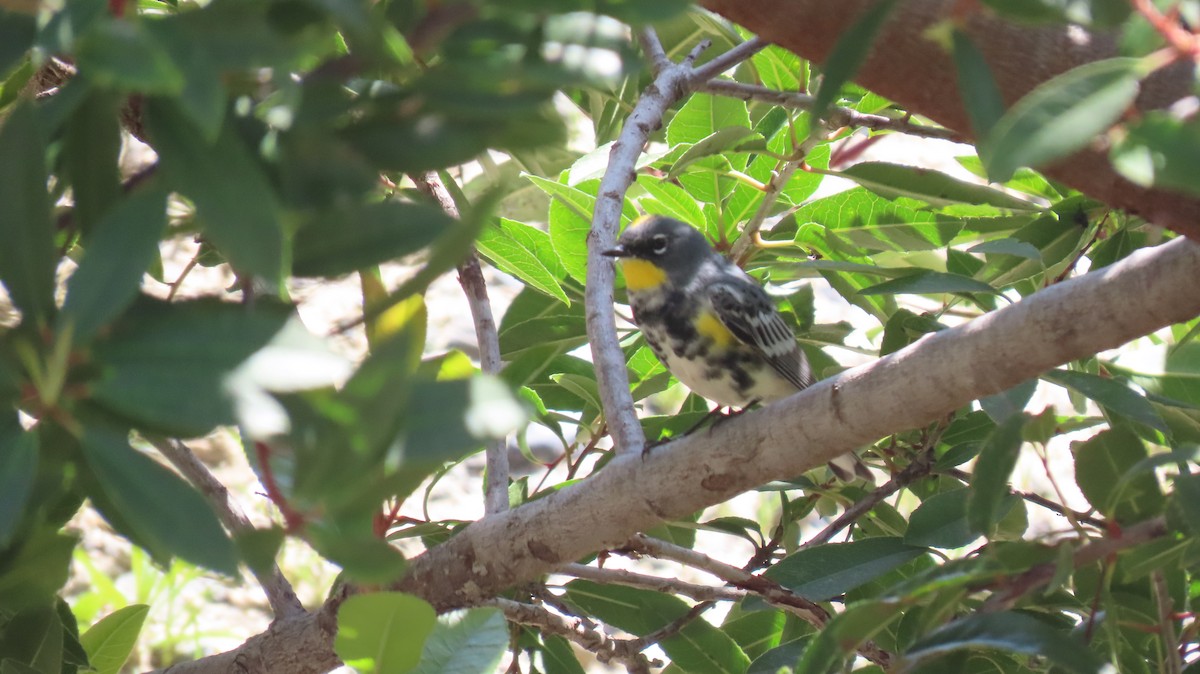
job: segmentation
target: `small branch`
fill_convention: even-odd
[[[691,607],[687,613],[677,619],[646,635],[630,642],[632,648],[635,644],[641,650],[678,635],[685,627],[695,621],[705,612],[716,605],[716,602],[709,601],[699,603]]]
[[[803,162],[803,158],[811,148],[807,146],[816,138],[810,136],[810,140],[805,142],[799,152],[799,158],[784,161],[780,169],[774,172],[756,211],[749,221],[745,224],[741,235],[734,244],[731,254],[731,259],[740,266],[749,260],[756,246],[760,229],[766,218],[770,213],[781,193],[796,171]]]
[[[695,584],[672,578],[665,578],[616,569],[605,569],[579,564],[569,564],[559,569],[558,573],[602,583],[613,584],[652,590],[659,592],[686,596],[697,601],[739,601],[747,596],[744,590]]]
[[[1164,576],[1161,570],[1156,570],[1151,575],[1153,592],[1158,613],[1158,628],[1162,641],[1164,666],[1162,670],[1163,674],[1181,674],[1183,667],[1179,638],[1175,631],[1175,623],[1176,619],[1171,595]]]
[[[868,495],[845,510],[840,516],[803,544],[802,549],[827,543],[839,532],[852,524],[886,498],[910,483],[929,474],[932,468],[932,457],[930,451],[922,451],[915,460],[896,475],[889,482],[874,490]]]
[[[960,133],[941,127],[916,124],[906,119],[897,119],[882,115],[862,113],[850,108],[834,106],[830,108],[826,118],[830,126],[864,128],[876,131],[892,131],[921,137],[959,142],[966,142]],[[810,110],[815,97],[805,93],[781,91],[755,85],[720,79],[714,79],[697,86],[697,91],[736,98],[746,101],[758,101],[795,109]]]
[[[716,77],[765,48],[770,43],[757,36],[755,36],[737,45],[706,63],[695,68],[692,74],[692,81],[695,85],[699,85]]]
[[[183,476],[197,488],[208,501],[219,519],[228,531],[234,534],[252,531],[255,527],[227,489],[183,442],[171,439],[149,438],[150,443],[178,469]],[[307,613],[278,566],[274,565],[271,573],[263,573],[250,569],[265,593],[276,620],[283,620]]]
[[[1065,506],[1037,494],[1029,492],[1025,492],[1013,489],[1012,493],[1026,501],[1040,506],[1080,523],[1088,524],[1102,530],[1107,527],[1107,523],[1086,513],[1070,509]],[[967,483],[971,482],[971,474],[959,469],[951,469],[941,472]]]
[[[472,250],[458,266],[458,281],[466,296],[473,320],[480,356],[480,368],[483,373],[494,375],[499,373],[502,365],[497,327],[492,311],[486,283],[482,273],[478,255]],[[498,439],[485,445],[486,467],[485,503],[486,513],[490,514],[507,510],[509,505],[508,486],[510,474],[507,441]],[[460,215],[459,210],[445,186],[434,171],[424,174],[410,174],[411,179],[420,191],[434,199],[448,215],[457,219]]]
[[[1080,546],[1073,556],[1073,566],[1077,569],[1113,555],[1122,550],[1140,545],[1167,534],[1165,518],[1160,516],[1121,530],[1118,535],[1089,542]],[[1019,575],[1007,578],[980,608],[980,612],[994,612],[1008,610],[1022,597],[1050,582],[1058,570],[1057,562],[1048,562],[1033,567]]]
[[[501,610],[509,622],[536,627],[546,632],[563,636],[586,650],[595,654],[602,663],[615,662],[622,664],[631,672],[650,672],[651,661],[640,653],[641,648],[631,647],[634,642],[615,639],[598,630],[585,626],[580,619],[573,624],[567,619],[540,607],[502,598],[495,598],[482,603],[483,606],[492,606]]]

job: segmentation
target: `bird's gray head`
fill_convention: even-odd
[[[633,221],[621,235],[616,247],[603,253],[607,256],[619,258],[642,260],[665,272],[674,284],[681,285],[691,279],[695,271],[714,252],[702,233],[685,222],[658,215],[647,215]]]

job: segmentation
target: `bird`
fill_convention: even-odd
[[[622,233],[615,246],[601,254],[616,259],[622,269],[633,319],[655,356],[688,389],[722,407],[744,409],[758,403],[769,404],[813,385],[813,371],[793,332],[761,285],[711,246],[704,234],[686,222],[655,214],[638,217]],[[850,481],[853,475],[870,476],[866,468],[855,455],[829,465],[839,479]]]

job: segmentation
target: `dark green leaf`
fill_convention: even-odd
[[[858,646],[888,627],[901,613],[906,605],[893,601],[864,601],[852,605],[834,617],[817,635],[806,650],[796,670],[808,674],[833,674],[844,671],[843,664]]]
[[[896,294],[980,293],[994,294],[999,292],[987,283],[956,274],[926,270],[886,281],[860,290],[858,294],[867,295]]]
[[[149,606],[144,604],[134,604],[114,611],[97,622],[81,636],[81,641],[87,653],[89,662],[98,674],[117,674],[133,650],[149,610]]]
[[[899,537],[875,537],[844,543],[831,543],[803,549],[783,559],[764,574],[801,596],[816,601],[822,601],[848,592],[924,554],[925,548],[910,546]]]
[[[968,253],[991,255],[999,254],[1010,255],[1027,259],[1036,260],[1041,260],[1041,252],[1030,243],[1012,238],[1002,238],[993,240],[978,244],[967,249]]]
[[[901,309],[893,313],[886,323],[880,350],[880,357],[902,349],[927,334],[941,330],[946,328],[933,317],[925,315],[917,315],[906,309]]]
[[[132,302],[138,291],[145,271],[157,257],[159,240],[167,226],[166,207],[167,195],[163,190],[151,188],[138,191],[127,197],[114,208],[95,227],[79,267],[67,282],[67,295],[62,311],[65,324],[71,326],[73,343],[86,344],[100,328],[109,323]]]
[[[121,196],[121,178],[118,164],[121,147],[121,133],[118,116],[119,97],[101,92],[93,92],[85,98],[72,114],[65,131],[61,161],[71,185],[74,205],[71,213],[74,225],[86,236],[90,234],[95,224]]]
[[[33,14],[26,14],[0,9],[0,77],[6,76],[25,55],[33,45],[37,29],[36,18]]]
[[[289,307],[261,299],[251,308],[213,300],[167,303],[142,297],[115,323],[111,332],[94,344],[94,361],[102,368],[103,376],[90,387],[92,399],[106,408],[154,429],[187,437],[202,435],[218,425],[234,422],[231,393],[224,384],[230,373],[266,344],[284,327],[293,311]]]
[[[1157,430],[1167,432],[1167,426],[1148,400],[1144,397],[1121,383],[1111,379],[1088,373],[1065,370],[1052,370],[1042,375],[1043,379],[1067,387],[1103,405],[1113,411]]]
[[[133,93],[173,95],[183,90],[185,75],[172,61],[166,49],[140,23],[123,19],[107,17],[94,23],[80,41],[77,61],[81,76],[104,88]]]
[[[972,531],[966,519],[967,503],[970,489],[956,489],[931,496],[926,500],[912,513],[904,541],[911,545],[951,549],[967,546],[981,535],[979,531]]]
[[[581,302],[568,306],[547,296],[527,290],[519,295],[506,313],[500,325],[499,335],[502,357],[509,361],[532,349],[538,350],[551,345],[559,346],[565,352],[585,343],[587,338],[585,319]]]
[[[177,475],[130,446],[125,433],[91,425],[85,431],[81,446],[88,461],[108,499],[118,510],[123,520],[133,527],[138,535],[155,548],[152,553],[175,556],[229,575],[237,574],[237,557],[234,546],[225,533],[208,503]]]
[[[1009,480],[1012,471],[1016,464],[1022,444],[1022,430],[1027,420],[1025,414],[1012,414],[1002,421],[983,444],[972,476],[970,492],[966,505],[966,514],[969,530],[989,534],[1011,506]]]
[[[172,186],[193,201],[206,234],[237,270],[256,274],[273,284],[282,281],[284,245],[280,210],[274,189],[261,167],[228,121],[214,143],[204,143],[203,132],[192,123],[175,103],[151,98],[146,103],[146,127],[164,171]]]
[[[574,652],[569,641],[563,637],[555,635],[543,634],[541,640],[543,645],[542,652],[542,664],[546,674],[587,674]]]
[[[40,530],[23,539],[19,549],[0,558],[0,603],[8,610],[20,610],[27,607],[40,605],[51,600],[66,582],[73,552],[78,542],[75,536],[59,534],[49,530]]]
[[[407,569],[407,561],[397,548],[369,532],[350,534],[347,530],[359,524],[363,518],[349,517],[338,523],[328,522],[309,524],[306,529],[308,539],[315,549],[325,558],[341,567],[348,580],[355,583],[370,585],[387,585],[400,579]],[[382,498],[381,494],[374,502],[376,506]]]
[[[36,433],[23,430],[14,413],[7,418],[0,418],[0,550],[5,550],[21,525],[23,514],[33,486],[38,460],[38,437]]]
[[[1122,427],[1103,431],[1085,442],[1074,444],[1076,482],[1091,505],[1108,517],[1115,517],[1121,524],[1141,521],[1161,512],[1165,503],[1156,476],[1151,472],[1144,472],[1132,478],[1125,476],[1147,458],[1147,451],[1141,440],[1131,430]]]
[[[887,0],[870,6],[839,36],[823,67],[823,78],[810,112],[814,118],[822,118],[830,106],[836,99],[843,85],[851,80],[865,61],[873,46],[876,36],[896,4],[896,0]]]
[[[746,671],[746,674],[778,674],[782,668],[794,668],[811,642],[811,637],[806,637],[787,642],[763,654],[754,660]]]
[[[1093,137],[1109,128],[1133,102],[1139,90],[1140,66],[1136,59],[1114,58],[1085,64],[1044,82],[1015,104],[993,127],[980,146],[980,152],[989,176],[993,181],[1006,182],[1022,166],[1036,167],[1063,157],[1085,146]]]
[[[1002,96],[989,66],[981,53],[967,33],[956,27],[952,33],[952,53],[957,74],[957,81],[961,99],[970,119],[972,132],[976,138],[985,138],[998,120],[1002,117],[1005,108]]]
[[[1174,481],[1174,489],[1170,495],[1170,502],[1171,512],[1179,523],[1194,535],[1200,530],[1200,475],[1193,473],[1177,475]]]
[[[54,279],[57,256],[53,240],[54,231],[51,223],[43,138],[32,103],[23,102],[16,105],[7,115],[0,130],[0,241],[0,280],[8,291],[14,305],[23,312],[28,323],[45,325],[55,310],[54,293]]]
[[[995,423],[1000,423],[1023,411],[1036,390],[1037,386],[1037,379],[1030,379],[1006,391],[979,400],[982,409]]]
[[[293,272],[299,276],[337,276],[375,265],[416,252],[428,245],[452,226],[453,220],[441,210],[422,204],[391,200],[358,206],[320,215],[300,228],[294,237]]]
[[[1115,671],[1111,665],[1079,642],[1045,622],[1024,614],[1009,612],[973,615],[953,622],[918,640],[905,655],[906,659],[913,661],[951,651],[972,648],[988,648],[1045,658],[1068,671],[1080,674],[1100,674],[1106,671]]]
[[[42,604],[25,608],[7,615],[6,623],[0,633],[0,660],[28,665],[32,671],[44,674],[61,672],[63,665],[64,628],[53,604]]]
[[[425,641],[437,624],[435,611],[428,603],[414,596],[396,592],[375,592],[351,596],[339,607],[337,615],[338,626],[333,649],[344,663],[361,671],[371,671],[380,674],[410,672],[419,662]]]
[[[489,674],[495,671],[509,643],[507,624],[503,615],[497,609],[480,609],[467,610],[441,617],[425,644],[417,669],[412,670],[414,674],[441,674],[452,672],[459,674]]]

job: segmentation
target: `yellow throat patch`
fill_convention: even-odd
[[[666,280],[666,274],[662,269],[650,262],[638,259],[623,259],[620,264],[625,277],[627,291],[638,291],[652,289],[662,285]]]

